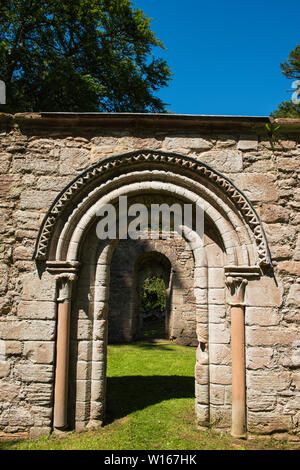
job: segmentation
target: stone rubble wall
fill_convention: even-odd
[[[55,287],[49,274],[45,273],[40,281],[32,255],[40,224],[54,198],[80,172],[101,159],[133,150],[148,148],[186,154],[206,163],[230,178],[249,198],[262,220],[272,255],[276,284],[276,304],[272,299],[273,284],[258,283],[251,295],[255,297],[255,303],[246,308],[246,336],[248,424],[250,432],[267,433],[297,431],[300,419],[300,215],[300,136],[286,137],[271,143],[265,135],[243,135],[232,132],[225,135],[208,134],[194,131],[120,130],[106,128],[38,129],[4,125],[0,133],[0,297],[0,429],[7,433],[31,429],[31,435],[46,433],[51,429],[52,415],[56,322]],[[212,405],[227,404],[226,414],[230,408],[230,329],[219,325],[218,319],[212,333],[211,355],[217,366],[212,368],[212,384]],[[221,340],[215,345],[214,335],[221,334]],[[211,307],[210,316],[215,315],[215,308]]]

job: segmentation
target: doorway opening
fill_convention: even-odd
[[[161,253],[157,252],[148,252],[138,257],[135,266],[136,300],[135,313],[135,321],[136,339],[165,339],[169,337],[169,323],[171,299],[170,297],[171,287],[171,264],[167,257]]]

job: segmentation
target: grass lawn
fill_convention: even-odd
[[[70,433],[64,437],[51,436],[46,438],[0,441],[0,449],[23,450],[82,450],[210,450],[280,449],[299,449],[300,445],[290,444],[272,440],[252,439],[245,441],[233,439],[229,436],[216,433],[212,430],[200,431],[195,426],[194,403],[194,379],[195,349],[172,344],[166,341],[146,338],[146,340],[126,345],[110,345],[108,355],[107,414],[107,424],[99,430],[80,433]]]

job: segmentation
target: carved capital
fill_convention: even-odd
[[[230,294],[229,303],[230,305],[235,306],[244,305],[245,290],[246,286],[248,283],[247,279],[241,278],[243,277],[236,277],[228,276],[225,282]]]
[[[57,276],[56,277],[58,294],[57,299],[58,302],[62,302],[69,301],[71,300],[72,290],[72,286],[73,282],[77,280],[77,276],[75,274],[71,273],[62,273]]]

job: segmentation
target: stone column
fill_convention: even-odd
[[[241,277],[236,277],[228,276],[226,282],[230,295],[229,301],[231,318],[231,338],[232,360],[232,428],[231,433],[233,437],[242,438],[246,437],[246,379],[245,356],[245,322],[244,315],[245,311],[244,302],[245,288],[248,282],[247,280]]]
[[[55,389],[54,390],[54,428],[58,429],[62,429],[66,428],[67,424],[68,381],[69,357],[70,316],[71,306],[72,282],[76,280],[76,275],[69,273],[63,273],[57,276],[58,297],[57,298],[57,328],[56,351]]]

